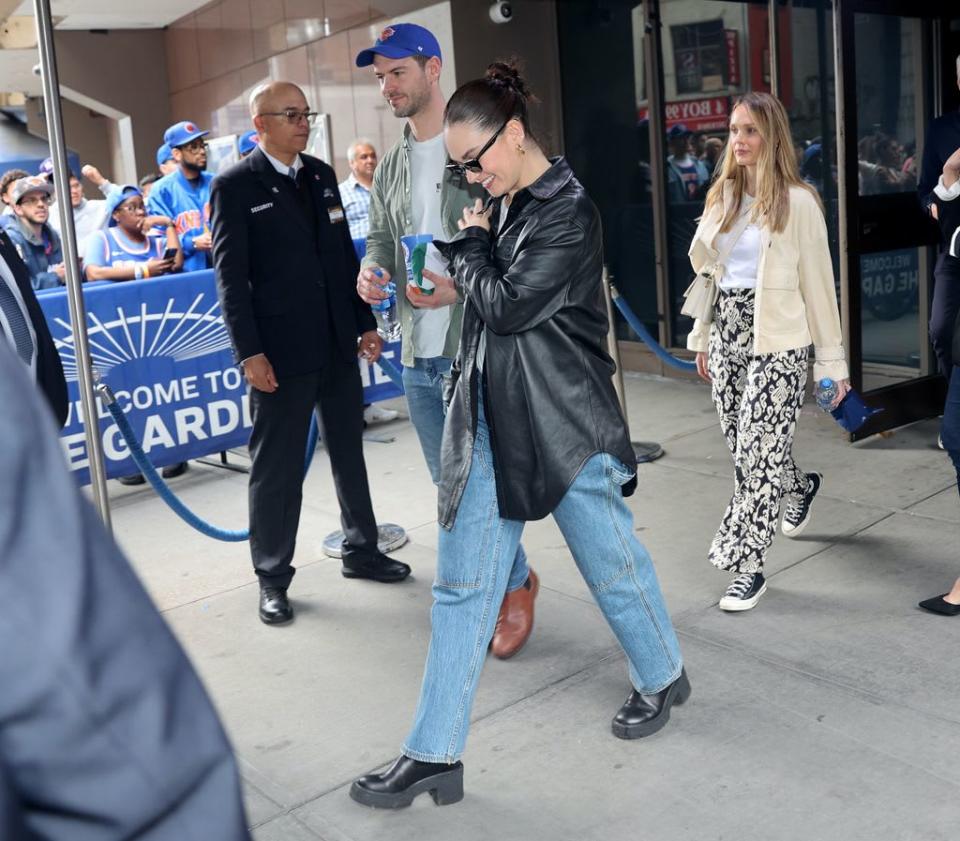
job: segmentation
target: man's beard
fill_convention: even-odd
[[[400,118],[407,118],[415,116],[426,106],[429,101],[429,92],[425,90],[413,93],[407,95],[407,105],[393,111],[395,117]]]
[[[206,163],[201,164],[192,162],[182,161],[182,167],[189,172],[188,177],[193,178],[199,177],[200,173],[205,169]]]

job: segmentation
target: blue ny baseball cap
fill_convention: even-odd
[[[127,184],[112,189],[106,198],[107,208],[107,227],[112,227],[117,225],[117,221],[113,218],[113,214],[122,203],[135,196],[143,196],[142,191],[135,185]]]
[[[250,130],[241,135],[238,142],[238,148],[240,156],[245,156],[254,150],[259,142],[259,136],[256,130]]]
[[[183,121],[169,127],[164,134],[164,142],[172,148],[170,149],[185,145],[198,138],[208,135],[210,131],[202,131],[193,123],[189,121]]]
[[[361,51],[356,58],[356,65],[361,68],[371,65],[376,54],[393,59],[399,59],[414,56],[436,57],[442,61],[441,51],[437,40],[433,34],[425,28],[411,23],[398,23],[384,28],[373,47]]]
[[[157,149],[156,158],[156,162],[158,167],[169,161],[173,158],[171,147],[166,142]]]

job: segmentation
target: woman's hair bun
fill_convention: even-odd
[[[520,72],[518,64],[514,59],[508,62],[498,61],[489,65],[485,74],[485,78],[489,83],[511,89],[524,98],[530,98],[530,92],[526,82]]]

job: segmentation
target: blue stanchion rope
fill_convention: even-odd
[[[249,539],[249,529],[237,530],[223,529],[206,521],[193,512],[170,490],[142,448],[126,417],[107,385],[100,385],[99,389],[107,408],[126,442],[135,463],[145,478],[167,505],[185,522],[206,536],[226,542],[241,542]],[[304,463],[304,476],[308,471],[316,449],[319,433],[316,415],[312,414]],[[390,360],[382,357],[378,360],[379,366],[402,393],[403,389],[401,373]]]
[[[661,360],[666,364],[679,370],[696,372],[696,363],[691,361],[681,359],[671,354],[659,344],[657,340],[650,334],[641,321],[632,310],[626,301],[611,284],[610,289],[613,302],[629,325],[634,331],[655,354]]]

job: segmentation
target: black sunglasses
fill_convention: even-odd
[[[467,171],[476,174],[482,172],[483,168],[480,160],[484,154],[488,151],[499,136],[513,118],[511,117],[495,132],[478,153],[475,158],[461,163],[448,163],[445,168],[462,177]]]

